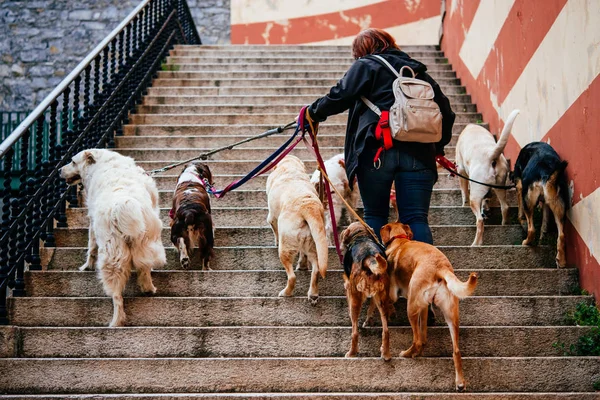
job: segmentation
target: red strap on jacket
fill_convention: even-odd
[[[377,124],[375,132],[375,136],[377,140],[383,141],[383,145],[377,152],[374,158],[374,163],[377,163],[384,149],[387,150],[391,149],[393,146],[393,141],[390,128],[389,121],[389,111],[382,111],[380,118]]]

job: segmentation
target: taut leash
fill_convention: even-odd
[[[487,187],[506,190],[511,189],[517,187],[514,185],[498,185],[485,183],[472,179],[457,172],[456,168],[457,168],[456,164],[447,159],[445,156],[438,155],[436,158],[436,162],[443,168],[449,172],[451,176],[457,176],[468,181],[482,185]]]
[[[255,140],[267,137],[293,128],[297,125],[295,121],[286,125],[271,129],[261,134],[224,146],[217,148],[205,153],[203,153],[195,157],[160,168],[145,172],[149,175],[153,176],[159,173],[165,172],[177,167],[196,160],[206,160],[210,156],[225,150],[230,150],[242,144]]]

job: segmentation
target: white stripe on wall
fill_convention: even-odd
[[[231,24],[245,24],[261,22],[286,20],[291,18],[295,18],[338,12],[382,2],[386,0],[276,0],[231,0]]]
[[[600,73],[600,0],[569,0],[565,6],[500,107],[499,116],[504,119],[513,109],[518,108],[522,114],[516,121],[511,131],[521,148],[531,141],[540,141]],[[505,63],[511,59],[506,54]]]
[[[477,78],[495,42],[504,23],[507,18],[515,0],[481,0],[467,34],[460,50],[459,55],[474,78]]]
[[[439,41],[439,32],[441,24],[441,17],[438,16],[424,19],[418,21],[383,29],[393,36],[401,47],[404,45],[438,45]],[[311,43],[317,45],[351,45],[355,36],[346,37],[323,41]]]
[[[592,193],[574,205],[568,213],[568,217],[583,240],[588,248],[592,256],[600,263],[600,231],[598,228],[598,221],[600,221],[600,187]]]

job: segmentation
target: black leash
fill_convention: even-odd
[[[285,131],[296,127],[296,123],[295,121],[287,124],[287,125],[274,128],[256,136],[251,137],[238,142],[215,149],[192,158],[157,169],[145,172],[149,175],[153,175],[164,172],[185,164],[189,162],[201,159],[202,160],[206,160],[210,156],[215,154],[221,151],[233,149],[235,147],[248,142],[273,135],[274,134],[281,133]]]
[[[497,185],[485,183],[480,182],[465,176],[450,168],[442,164],[440,164],[443,168],[449,172],[450,172],[451,176],[457,176],[468,181],[482,185],[488,187],[496,189],[501,189],[506,190],[511,189],[516,187],[516,185]]]

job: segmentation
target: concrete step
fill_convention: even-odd
[[[267,199],[265,190],[249,190],[239,189],[228,193],[222,198],[213,201],[212,204],[217,207],[226,207],[237,206],[243,204],[249,207],[267,207]],[[462,206],[461,194],[459,189],[434,189],[432,195],[431,206]],[[173,190],[159,191],[159,195],[160,207],[165,208],[172,206],[172,200]],[[507,198],[509,205],[516,206],[517,204],[515,189],[507,191]],[[159,167],[158,162],[140,162],[139,164],[146,170],[152,169],[144,166]],[[490,207],[498,206],[497,200],[494,196],[489,203]],[[212,171],[221,172],[220,168],[211,168]],[[307,163],[310,171],[313,165]],[[362,207],[362,202],[359,201],[357,206]]]
[[[124,126],[124,136],[185,136],[189,137],[198,136],[219,136],[228,141],[223,144],[230,144],[242,139],[240,136],[247,137],[257,135],[280,125],[274,124],[237,124],[233,125],[221,124],[206,124],[198,125],[188,124],[184,125],[180,124],[168,124],[143,125],[136,125],[130,124]],[[319,125],[319,136],[324,135],[345,136],[346,130],[346,124],[333,124],[327,121]],[[450,145],[455,145],[459,135],[468,124],[462,123],[455,123],[453,127],[453,136]],[[285,134],[270,136],[278,141],[282,142],[293,134],[293,130],[288,130]],[[284,120],[278,121],[278,124],[285,124],[289,122],[293,122],[293,119],[288,121]],[[479,125],[487,128],[489,126],[486,122]],[[261,138],[260,142],[264,142]]]
[[[168,79],[160,78],[153,81],[153,87],[204,87],[209,86],[226,87],[287,86],[317,86],[325,88],[329,88],[336,85],[341,76],[334,78],[323,78],[314,76],[310,79],[304,78],[285,79],[277,78],[254,78],[232,79],[208,79],[204,77],[195,79],[185,78],[187,79]],[[438,83],[444,92],[452,93],[449,89],[452,87],[461,88],[459,79],[449,79],[439,80]]]
[[[152,276],[154,284],[157,288],[157,297],[226,297],[234,295],[238,297],[274,297],[285,287],[287,278],[282,266],[281,271],[251,271],[245,270],[215,271],[153,271]],[[457,276],[464,281],[468,279],[470,272],[479,272],[479,282],[474,296],[527,296],[572,295],[578,283],[578,271],[575,267],[568,269],[522,269],[500,270],[456,270]],[[103,297],[104,293],[95,272],[65,271],[45,271],[25,273],[26,292],[29,297]],[[345,296],[343,273],[339,265],[333,264],[328,271],[327,277],[319,286],[319,293],[323,296]],[[306,293],[309,287],[310,271],[297,271],[297,294]],[[143,296],[132,278],[125,291],[125,296]]]
[[[231,50],[235,51],[246,50],[263,50],[275,52],[298,51],[307,51],[313,54],[315,50],[320,52],[333,51],[351,51],[351,45],[326,45],[322,44],[310,45],[305,44],[283,45],[249,45],[245,44],[237,45],[233,44],[219,45],[186,45],[178,44],[174,46],[174,50]],[[431,51],[440,50],[439,46],[435,45],[400,45],[401,49],[406,52],[419,51]]]
[[[538,246],[534,247],[522,246],[503,245],[499,246],[437,246],[448,258],[455,268],[465,270],[494,269],[520,269],[549,267],[555,269],[554,252],[554,246]],[[271,270],[282,271],[282,266],[279,260],[277,248],[273,246],[239,246],[235,247],[215,247],[216,258],[211,262],[211,267],[215,270]],[[43,267],[50,270],[75,270],[85,262],[87,246],[74,247],[40,248]],[[166,247],[167,263],[166,270],[182,270],[175,247]],[[334,248],[329,247],[329,265],[332,269],[340,268],[339,260]],[[191,268],[198,269],[200,264],[197,252],[191,256]]]
[[[328,55],[324,58],[323,53],[313,57],[284,55],[271,54],[266,56],[246,56],[240,55],[236,57],[223,56],[211,52],[206,54],[169,56],[166,60],[166,69],[169,65],[188,64],[240,64],[244,65],[253,64],[284,64],[301,65],[306,64],[345,65],[349,66],[355,61],[348,52],[343,55],[336,54]],[[444,57],[436,57],[433,53],[431,57],[421,57],[419,61],[428,66],[432,66],[438,64],[448,64],[448,59]]]
[[[387,363],[377,358],[260,358],[256,359],[232,358],[187,359],[183,358],[153,359],[54,359],[50,358],[32,359],[0,359],[0,368],[7,373],[0,375],[0,385],[6,393],[94,393],[98,392],[119,393],[214,392],[362,392],[392,391],[397,392],[445,392],[454,390],[454,370],[452,358],[394,359]],[[475,358],[465,357],[463,361],[465,379],[471,392],[563,391],[574,392],[580,391],[591,392],[593,382],[600,372],[600,359],[596,357],[511,357]],[[43,377],[38,371],[44,371]]]
[[[177,181],[178,175],[171,175],[182,171],[184,167],[178,167],[170,171],[168,171],[169,175],[158,175],[154,177],[156,183],[159,190],[172,190],[175,186]],[[440,173],[438,176],[438,180],[434,187],[434,188],[445,189],[454,189],[459,187],[459,178],[449,176],[447,173]],[[256,190],[265,188],[268,173],[257,177],[247,182],[243,187],[248,190]],[[241,179],[243,175],[230,174],[220,175],[213,175],[214,180],[217,187],[221,187],[233,181]],[[310,174],[311,170],[306,172]]]
[[[314,307],[307,299],[306,294],[298,290],[295,297],[282,298],[270,297],[126,297],[124,303],[128,326],[337,326],[349,324],[346,298],[321,296]],[[538,326],[563,325],[569,312],[573,312],[580,302],[593,303],[593,298],[589,296],[504,296],[494,297],[474,296],[462,300],[460,306],[461,326]],[[22,326],[107,326],[111,319],[113,310],[112,299],[105,297],[13,297],[8,300],[9,317],[12,324]],[[396,304],[396,313],[390,318],[390,325],[407,326],[406,301],[400,298]],[[443,315],[436,312],[436,325],[445,325]],[[361,322],[366,312],[366,305],[361,318]]]
[[[276,111],[282,113],[291,113],[298,112],[304,104],[280,104],[275,107],[271,105],[237,105],[229,104],[225,105],[203,104],[197,105],[158,105],[138,106],[137,112],[141,114],[148,113],[179,113],[183,110],[188,111],[185,113],[191,112],[203,114],[233,114],[248,113],[267,114]],[[476,106],[466,103],[457,105],[453,108],[460,115],[465,112],[476,113]]]
[[[131,157],[138,161],[182,160],[186,160],[196,157],[200,154],[206,153],[214,149],[214,147],[207,148],[118,148],[114,149],[121,154]],[[275,152],[276,149],[286,141],[284,140],[274,146],[260,147],[235,148],[217,153],[210,156],[210,160],[245,160],[249,158],[255,158],[264,160]],[[344,148],[340,146],[333,147],[319,146],[320,152],[325,161],[333,156],[344,152]],[[292,150],[291,154],[305,160],[310,159],[313,153],[302,145]],[[455,148],[450,146],[445,149],[446,157],[454,160]]]
[[[319,97],[326,95],[329,90],[329,86],[268,86],[260,87],[256,86],[222,87],[206,86],[204,87],[151,87],[147,90],[149,95],[181,95],[185,96],[204,95],[309,95],[313,95]],[[469,102],[465,97],[458,97],[455,95],[466,95],[465,88],[458,86],[448,86],[442,89],[447,96],[454,95],[452,100],[460,99],[462,103]]]
[[[267,48],[263,49],[241,49],[237,50],[223,49],[187,49],[175,49],[170,51],[170,56],[198,57],[202,56],[206,56],[222,58],[231,58],[248,57],[252,58],[289,57],[295,57],[310,58],[316,54],[314,51],[300,50],[293,49],[285,50],[272,50]],[[424,58],[430,58],[435,57],[440,58],[444,58],[444,53],[439,50],[419,50],[409,53],[410,57],[417,59]],[[348,58],[352,59],[350,47],[345,49],[331,50],[320,53],[320,55],[325,55],[337,58]]]
[[[220,62],[213,59],[211,64],[207,59],[205,62],[196,62],[197,58],[177,58],[179,59],[169,58],[167,64],[163,65],[162,71],[192,71],[196,72],[201,71],[258,71],[258,72],[271,71],[347,71],[351,64],[350,60],[338,63],[324,61],[323,63],[312,62],[314,61],[299,64],[283,60],[281,62],[267,63],[266,61],[261,63],[251,63],[246,60],[238,63]],[[428,58],[427,62],[421,60],[428,68],[427,72],[452,71],[452,66],[449,64],[443,64],[429,63]]]
[[[13,400],[54,400],[58,399],[65,400],[128,400],[132,399],[139,400],[194,400],[198,399],[207,400],[230,400],[249,399],[272,400],[366,400],[380,399],[391,400],[424,400],[441,399],[464,400],[598,400],[598,395],[594,392],[573,392],[565,393],[551,392],[535,393],[529,392],[507,393],[467,393],[445,392],[434,393],[414,392],[389,392],[375,393],[371,392],[351,393],[328,393],[311,392],[307,393],[187,393],[127,394],[62,394],[58,395],[46,394],[22,395],[4,395],[2,399]]]
[[[260,227],[220,227],[219,222],[215,221],[217,227],[215,231],[215,246],[271,246],[275,244],[271,228],[266,226]],[[435,245],[470,245],[475,237],[475,226],[458,226],[439,225],[431,227]],[[516,245],[521,243],[525,235],[520,225],[486,225],[485,230],[483,245]],[[82,247],[87,245],[88,239],[88,229],[81,229],[55,228],[56,247]],[[170,229],[163,228],[162,237],[164,245],[170,245]]]
[[[339,327],[212,327],[206,328],[162,327],[94,328],[34,328],[0,327],[0,331],[12,329],[11,336],[19,341],[19,346],[5,346],[16,350],[5,357],[47,358],[123,357],[129,358],[180,357],[206,358],[223,357],[343,357],[349,346],[351,327]],[[460,349],[463,357],[542,357],[561,356],[562,352],[554,347],[553,343],[576,343],[578,336],[589,332],[589,327],[460,327]],[[422,354],[426,357],[452,357],[451,341],[448,328],[441,326],[428,329],[428,342]],[[360,332],[359,357],[379,357],[381,342],[381,330],[377,328],[362,328]],[[412,339],[411,327],[391,327],[390,332],[390,347],[395,355],[409,346]]]
[[[266,217],[269,210],[265,207],[226,207],[222,208],[212,206],[212,217],[217,226],[234,226],[243,220],[245,226],[265,226]],[[432,225],[475,225],[475,217],[469,207],[431,207],[429,214],[429,223]],[[73,208],[67,210],[68,223],[70,228],[87,228],[89,225],[89,221],[86,208]],[[490,216],[485,222],[490,225],[497,225],[501,224],[501,213],[499,207],[494,207],[490,209]],[[160,215],[163,222],[164,226],[169,226],[170,220],[169,214],[170,208],[162,208]],[[516,207],[511,207],[509,213],[509,221],[517,222],[517,215],[518,211]],[[344,210],[339,224],[347,225],[349,221],[349,216]],[[390,209],[390,220],[395,220],[397,218],[392,209]],[[359,215],[363,217],[364,210],[360,208],[356,210]]]
[[[288,69],[279,71],[275,70],[267,71],[219,71],[218,68],[213,71],[202,71],[194,72],[193,70],[189,71],[158,71],[158,78],[191,79],[234,79],[249,78],[253,79],[262,78],[284,78],[307,79],[315,77],[333,79],[340,79],[348,69],[330,70],[295,71]],[[456,72],[449,70],[442,71],[428,71],[428,74],[436,80],[441,79],[449,79],[456,78]]]
[[[272,105],[298,103],[302,106],[311,103],[321,96],[327,93],[319,90],[313,94],[263,94],[257,93],[249,96],[246,92],[238,90],[230,95],[221,94],[219,95],[208,95],[202,96],[198,95],[190,96],[181,96],[153,94],[157,91],[166,90],[163,88],[149,88],[149,94],[142,99],[142,103],[147,105],[152,104],[198,104],[202,105],[227,104],[268,104]],[[467,94],[455,95],[450,94],[447,96],[453,108],[459,104],[471,103],[471,96]]]

